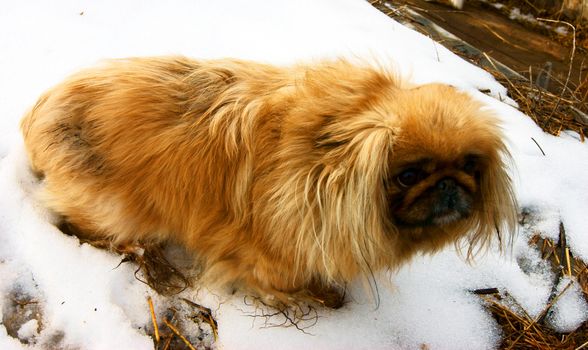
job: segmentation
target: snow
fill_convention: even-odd
[[[263,0],[238,1],[234,0],[217,1],[179,0],[164,2],[134,0],[124,1],[59,0],[59,1],[4,2],[0,14],[0,204],[0,349],[37,349],[51,347],[91,349],[152,349],[153,341],[144,333],[151,323],[146,299],[152,295],[157,311],[172,303],[135,279],[133,265],[121,264],[121,256],[80,243],[76,238],[66,236],[54,227],[55,218],[35,201],[34,193],[39,185],[28,170],[18,126],[20,118],[42,92],[76,70],[104,58],[149,55],[178,54],[201,58],[236,57],[280,64],[342,55],[386,64],[415,83],[440,82],[456,85],[484,102],[501,116],[513,159],[517,198],[530,217],[514,240],[512,250],[502,254],[494,248],[468,265],[451,247],[433,256],[418,257],[395,274],[378,274],[379,307],[359,281],[350,287],[352,301],[339,310],[320,310],[317,323],[301,332],[293,327],[269,327],[282,320],[251,317],[260,311],[243,303],[243,297],[204,288],[185,291],[180,295],[212,309],[219,326],[218,348],[234,349],[299,348],[345,349],[416,348],[423,346],[432,349],[494,349],[500,342],[501,330],[472,289],[496,287],[509,293],[533,318],[542,313],[553,290],[563,290],[569,279],[556,280],[528,239],[535,233],[558,240],[560,222],[563,222],[572,254],[588,261],[588,235],[584,220],[588,207],[588,146],[577,141],[577,136],[567,132],[558,138],[543,133],[530,119],[499,99],[507,91],[487,73],[455,56],[441,45],[389,19],[362,0],[275,0],[270,6]],[[550,318],[555,330],[571,330],[588,318],[588,308],[576,283],[561,296]],[[15,290],[29,296],[42,306],[42,320],[32,319],[20,326],[18,338],[29,341],[28,345],[8,335],[4,322]],[[490,89],[492,98],[477,91]]]
[[[27,341],[34,337],[34,336],[38,334],[38,329],[39,325],[37,320],[35,319],[31,319],[22,325],[18,332],[17,331],[18,338]]]
[[[3,195],[0,202],[3,213],[0,229],[7,234],[2,235],[3,256],[7,256],[8,264],[26,265],[26,270],[21,266],[17,267],[19,274],[32,273],[33,281],[14,281],[43,302],[45,316],[49,324],[41,334],[42,338],[52,337],[57,330],[64,333],[66,343],[87,345],[89,349],[122,348],[148,348],[152,344],[131,325],[133,318],[143,323],[143,319],[148,319],[148,309],[146,305],[146,288],[134,280],[133,269],[130,265],[123,265],[115,269],[121,259],[111,254],[79,243],[75,238],[65,236],[50,223],[54,220],[50,214],[30,199],[37,185],[28,172],[25,153],[11,152],[0,164],[0,186]],[[125,302],[138,302],[142,304],[124,307],[118,303],[117,294],[124,291]],[[93,337],[86,336],[91,332]]]
[[[581,297],[582,291],[576,280],[567,277],[561,279],[555,291],[557,296],[561,294],[561,296],[554,305],[552,312],[548,317],[548,321],[552,324],[554,329],[559,332],[570,332],[578,328],[588,316],[587,314],[588,306],[585,300]]]

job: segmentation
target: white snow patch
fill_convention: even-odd
[[[553,329],[559,332],[571,332],[575,330],[584,322],[588,319],[588,304],[584,298],[582,290],[579,285],[577,280],[566,276],[560,280],[555,292],[559,297],[557,301],[554,305],[548,318],[548,322],[552,325]]]
[[[37,320],[35,319],[31,319],[25,323],[21,326],[17,333],[18,334],[18,338],[24,340],[28,340],[37,335],[38,335],[38,331],[39,325]]]
[[[5,328],[4,327],[0,325],[0,347],[1,349],[12,350],[20,350],[31,349],[31,347],[23,344],[18,340],[9,336],[8,335]]]

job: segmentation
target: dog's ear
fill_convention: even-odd
[[[479,250],[485,247],[490,242],[495,233],[500,241],[500,247],[502,250],[505,238],[512,243],[512,235],[516,232],[517,226],[517,201],[512,186],[512,181],[508,173],[508,167],[506,163],[510,161],[511,157],[502,141],[496,140],[501,143],[496,145],[496,149],[500,151],[494,155],[495,159],[491,159],[487,162],[488,166],[481,174],[480,183],[480,192],[481,198],[478,202],[481,207],[473,218],[476,222],[469,239],[469,245],[467,257],[470,258]]]
[[[332,119],[324,124],[315,142],[321,154],[319,162],[306,179],[306,189],[312,189],[312,193],[306,193],[305,212],[312,214],[316,219],[311,221],[315,226],[306,231],[316,232],[324,258],[326,271],[362,271],[368,276],[370,268],[382,266],[381,257],[386,256],[387,242],[383,221],[387,218],[387,207],[385,195],[384,182],[388,175],[389,163],[393,148],[396,130],[385,123],[380,116],[372,112],[367,112],[354,118]],[[341,244],[350,247],[351,260],[357,265],[343,269],[333,265],[342,260],[337,258]]]

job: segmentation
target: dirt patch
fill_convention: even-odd
[[[9,336],[19,340],[24,344],[34,344],[34,334],[38,334],[42,327],[42,309],[38,300],[24,292],[19,288],[15,288],[6,296],[6,300],[2,312],[1,324],[4,325]],[[24,328],[29,328],[24,332]]]

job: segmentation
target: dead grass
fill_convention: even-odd
[[[536,349],[545,350],[552,349],[561,350],[578,349],[588,346],[588,322],[584,322],[578,329],[569,333],[557,333],[552,329],[547,321],[550,312],[557,301],[574,283],[579,283],[585,298],[588,302],[588,269],[584,262],[571,256],[567,247],[536,235],[532,238],[530,243],[539,249],[544,259],[550,262],[553,269],[559,277],[568,276],[574,277],[561,292],[552,294],[544,310],[535,318],[531,317],[520,305],[516,299],[507,293],[494,293],[482,296],[488,308],[503,330],[503,340],[500,349]]]
[[[487,69],[498,81],[508,88],[508,96],[514,100],[519,105],[519,109],[533,120],[542,130],[558,137],[562,131],[569,130],[576,132],[579,136],[580,141],[584,142],[588,132],[588,106],[586,102],[586,91],[580,87],[573,87],[571,83],[566,84],[560,81],[556,82],[560,89],[560,93],[556,94],[546,90],[532,81],[533,72],[530,67],[528,77],[510,78],[497,69]],[[551,80],[557,80],[553,76],[546,74]]]
[[[560,223],[560,236],[558,242],[541,237],[540,232],[536,232],[530,240],[530,245],[535,247],[541,254],[542,259],[546,260],[559,281],[565,276],[572,279],[559,293],[554,290],[544,309],[535,317],[531,317],[513,296],[493,290],[488,293],[482,293],[481,297],[485,302],[488,309],[501,327],[503,332],[503,339],[500,349],[511,349],[568,350],[588,348],[588,321],[584,322],[578,329],[569,333],[558,333],[551,328],[548,321],[550,312],[560,297],[574,284],[579,284],[585,298],[588,302],[588,268],[585,262],[573,256],[568,249],[564,225]],[[523,213],[523,225],[527,215]]]
[[[566,129],[576,131],[584,142],[588,128],[588,75],[582,76],[585,62],[580,62],[580,77],[576,83],[569,80],[573,64],[577,64],[575,53],[579,51],[585,52],[588,47],[588,21],[581,16],[568,13],[561,7],[538,7],[528,0],[488,0],[492,3],[500,3],[506,6],[499,10],[508,16],[513,8],[518,8],[524,13],[533,15],[537,22],[517,20],[522,24],[546,35],[559,43],[566,45],[570,48],[570,55],[568,59],[569,69],[566,81],[558,81],[547,69],[543,74],[543,78],[552,82],[555,87],[547,91],[544,87],[548,85],[541,82],[534,82],[532,77],[537,74],[529,66],[529,71],[521,73],[526,79],[516,79],[510,81],[497,71],[490,71],[494,76],[508,88],[512,98],[520,105],[522,111],[531,117],[545,131],[555,135]],[[556,33],[553,29],[547,29],[544,24],[554,27],[563,27],[567,29],[567,34]]]
[[[566,334],[558,334],[546,325],[543,318],[536,320],[525,313],[521,315],[515,312],[510,308],[504,305],[506,300],[510,303],[517,302],[509,295],[493,295],[481,297],[486,301],[486,306],[491,312],[503,331],[503,339],[500,348],[507,349],[552,350],[550,349],[564,350],[577,349],[585,345],[588,340],[588,324],[585,323],[573,332]],[[544,317],[550,309],[546,309],[540,314]]]

